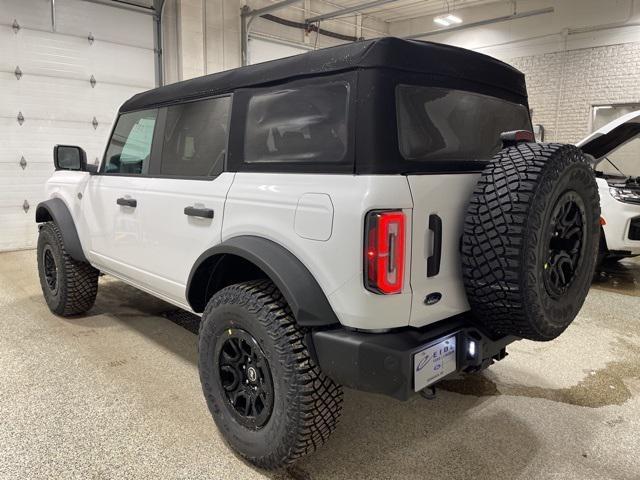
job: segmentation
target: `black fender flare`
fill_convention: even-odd
[[[63,239],[64,247],[68,254],[76,261],[87,262],[81,244],[73,218],[66,204],[60,198],[53,198],[39,203],[36,209],[35,219],[37,223],[52,221],[57,225],[61,232]]]
[[[277,287],[285,298],[298,324],[304,327],[314,327],[338,324],[339,321],[320,286],[311,273],[299,259],[284,247],[270,240],[256,236],[238,236],[230,239],[205,251],[196,261],[191,270],[186,289],[188,302],[194,311],[202,311],[204,306],[195,304],[192,295],[192,282],[199,267],[205,262],[214,257],[222,257],[226,255],[232,255],[240,257],[250,262],[264,272]]]

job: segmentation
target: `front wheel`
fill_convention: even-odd
[[[94,305],[97,293],[99,271],[87,263],[74,260],[66,251],[59,228],[54,222],[49,222],[42,225],[40,229],[37,247],[37,264],[42,291],[49,309],[54,313],[63,316],[77,315],[86,312]]]
[[[303,331],[297,326],[288,306],[278,289],[269,280],[257,280],[227,287],[215,294],[209,302],[202,318],[199,335],[199,368],[202,387],[210,411],[219,429],[230,446],[250,462],[261,468],[273,469],[289,464],[320,447],[336,427],[342,409],[342,388],[322,373],[311,357]]]

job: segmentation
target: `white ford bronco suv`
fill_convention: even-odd
[[[36,219],[40,224],[37,257],[42,289],[49,308],[58,315],[78,315],[93,307],[101,271],[202,317],[199,333],[199,369],[203,391],[213,418],[229,445],[255,465],[271,469],[290,463],[326,442],[341,414],[342,386],[406,399],[454,373],[479,371],[506,356],[505,346],[518,339],[551,340],[563,332],[580,310],[592,279],[600,232],[598,191],[593,171],[576,146],[533,143],[524,76],[508,65],[480,54],[440,44],[385,38],[345,45],[184,81],[136,95],[122,105],[100,166],[88,165],[81,147],[57,145],[54,152],[56,171],[46,184],[48,199],[37,207]]]

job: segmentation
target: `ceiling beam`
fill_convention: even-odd
[[[300,2],[302,0],[282,0],[282,1],[257,9],[243,9],[241,13],[242,16],[254,18],[286,7],[294,3]]]
[[[400,0],[375,0],[366,2],[323,14],[312,17],[305,20],[306,23],[314,23],[329,19],[334,18],[367,9],[372,8],[386,4],[395,2]]]

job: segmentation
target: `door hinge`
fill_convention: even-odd
[[[21,111],[18,113],[17,120],[20,126],[24,123],[25,119]]]
[[[23,155],[20,160],[19,164],[22,168],[24,170],[26,168],[27,164],[27,162]]]
[[[15,75],[17,80],[20,80],[23,75],[23,73],[18,65],[16,68],[14,72]]]
[[[21,27],[15,18],[12,24],[12,28],[15,34],[17,34],[21,28]]]
[[[92,33],[89,33],[88,37],[87,38],[90,45],[93,45],[95,38]]]
[[[92,123],[94,130],[97,129],[97,128],[99,124],[95,116],[94,115],[92,122]]]
[[[27,213],[30,208],[30,206],[29,202],[25,199],[23,203],[22,207],[25,213]]]
[[[97,82],[94,76],[95,75],[91,75],[90,79],[89,83],[90,82],[92,88],[94,88]]]

